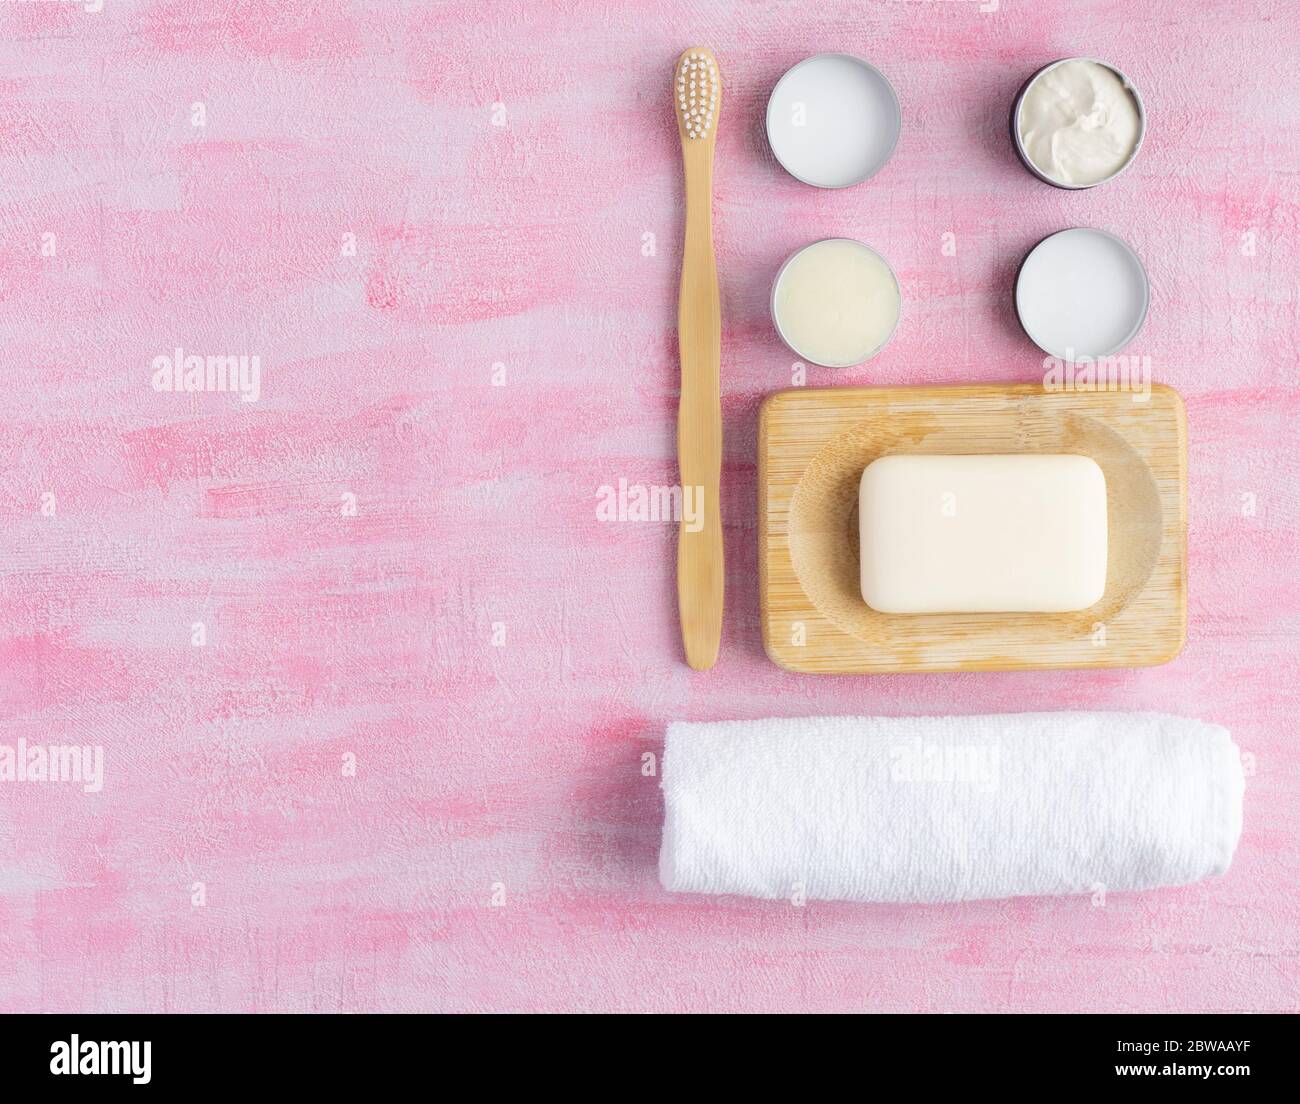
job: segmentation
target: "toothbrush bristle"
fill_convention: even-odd
[[[680,59],[676,73],[675,96],[677,112],[686,136],[691,139],[703,139],[709,136],[717,113],[719,84],[716,64],[712,56],[701,50],[690,50]]]

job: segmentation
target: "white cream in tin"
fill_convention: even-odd
[[[1117,174],[1131,159],[1142,136],[1142,119],[1137,100],[1115,69],[1090,59],[1072,59],[1042,71],[1023,93],[1016,123],[1020,143],[1028,159],[1041,174],[1060,184],[1078,188],[1098,184]]]

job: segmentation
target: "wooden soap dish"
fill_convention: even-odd
[[[1048,392],[1039,383],[918,388],[802,389],[775,393],[763,404],[759,429],[760,596],[764,645],[773,661],[792,671],[829,674],[1145,666],[1169,661],[1182,649],[1186,634],[1186,423],[1182,398],[1170,387],[1153,385],[1146,400],[1134,392]],[[1050,614],[881,614],[866,606],[859,585],[857,493],[862,470],[876,457],[892,454],[1070,453],[1090,456],[1102,467],[1107,483],[1109,547],[1107,585],[1101,601],[1085,611]]]

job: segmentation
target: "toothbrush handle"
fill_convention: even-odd
[[[713,667],[720,645],[724,587],[723,548],[719,493],[722,441],[720,394],[720,360],[721,326],[719,293],[711,227],[711,141],[688,161],[686,176],[686,221],[679,304],[679,349],[681,364],[681,387],[678,427],[678,454],[683,506],[679,533],[677,573],[679,614],[687,663],[696,670]]]

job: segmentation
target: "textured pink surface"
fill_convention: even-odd
[[[666,1009],[1113,1010],[1296,1009],[1298,950],[1297,719],[1300,714],[1300,391],[1297,386],[1300,178],[1299,28],[1292,3],[1074,3],[698,4],[329,2],[106,2],[97,14],[70,3],[0,4],[0,346],[4,353],[0,741],[103,744],[106,782],[96,795],[70,784],[0,783],[0,1010]],[[904,320],[892,345],[865,369],[810,372],[810,385],[1039,379],[1041,357],[1016,329],[1009,293],[1018,259],[1045,232],[1084,223],[1127,238],[1149,264],[1155,303],[1134,351],[1187,397],[1191,430],[1190,642],[1179,660],[1152,670],[819,679],[786,674],[764,659],[758,634],[754,420],[763,395],[790,384],[790,363],[765,316],[770,275],[793,247],[832,233],[863,237],[893,262],[905,290]],[[1253,759],[1242,844],[1230,874],[1199,886],[1140,895],[908,908],[672,898],[656,882],[660,797],[640,766],[668,719],[858,712],[951,713],[1056,708],[1167,709],[1226,724]],[[682,185],[666,83],[676,51],[698,41],[718,51],[724,87],[715,205],[725,319],[727,621],[720,665],[695,675],[678,658],[671,525],[597,522],[599,485],[674,482],[675,298]],[[895,160],[868,185],[830,194],[799,185],[774,166],[761,133],[765,95],[787,65],[823,48],[865,55],[896,83],[906,120]],[[1122,180],[1086,194],[1051,190],[1018,166],[1006,133],[1014,91],[1039,63],[1081,52],[1114,60],[1138,82],[1152,120],[1145,150]],[[152,390],[151,360],[175,349],[261,356],[261,400]]]

